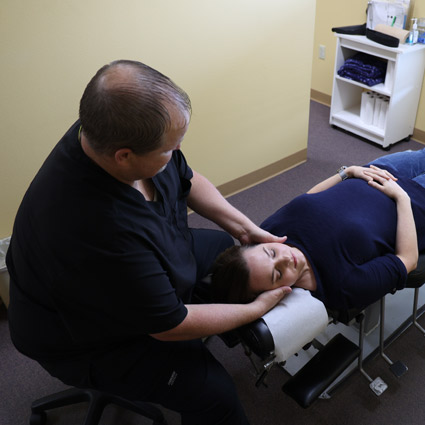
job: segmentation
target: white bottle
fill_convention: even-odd
[[[419,33],[417,27],[417,18],[412,18],[413,24],[411,32],[409,34],[407,41],[408,44],[416,44],[418,41],[418,35]]]
[[[420,18],[418,24],[418,43],[425,44],[425,18]]]

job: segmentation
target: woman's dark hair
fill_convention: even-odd
[[[107,154],[112,154],[117,150],[125,147],[140,155],[145,154],[161,147],[164,133],[170,129],[171,123],[170,115],[168,108],[176,107],[190,117],[191,111],[191,104],[188,95],[166,76],[144,64],[139,62],[126,60],[119,60],[104,66],[100,69],[88,84],[81,99],[79,113],[83,132],[92,148],[98,153]]]
[[[224,303],[247,303],[252,301],[255,297],[253,293],[249,290],[249,281],[250,273],[246,262],[242,254],[250,246],[232,246],[218,256],[212,270],[212,293],[215,302]]]

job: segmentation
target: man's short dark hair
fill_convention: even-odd
[[[169,108],[176,108],[190,117],[191,111],[191,104],[188,95],[169,78],[143,63],[129,60],[119,60],[104,66],[98,71],[88,84],[80,101],[80,118],[83,132],[92,148],[98,153],[111,154],[121,148],[130,148],[134,153],[142,155],[159,148],[163,142],[163,135],[171,128],[171,121]]]

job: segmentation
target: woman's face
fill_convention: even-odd
[[[285,244],[277,243],[263,243],[247,249],[243,252],[243,256],[247,264],[250,274],[249,285],[254,294],[257,295],[262,292],[283,286],[291,286],[295,284],[305,269],[306,263],[306,259],[303,253],[298,249]]]

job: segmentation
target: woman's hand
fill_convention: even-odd
[[[375,176],[373,180],[369,180],[368,183],[371,186],[382,192],[391,198],[398,202],[399,201],[404,199],[406,200],[410,200],[409,195],[401,187],[396,181],[379,176]]]
[[[392,175],[391,173],[386,170],[380,168],[370,164],[370,167],[352,166],[348,167],[345,171],[349,178],[357,178],[362,179],[368,182],[375,180],[380,181],[383,179],[388,180],[397,181],[397,178]]]

